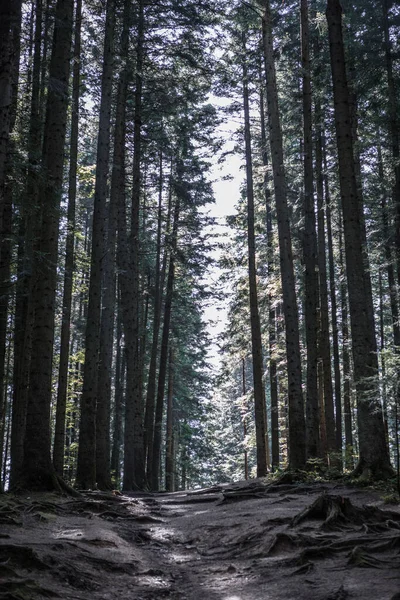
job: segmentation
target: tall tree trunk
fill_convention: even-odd
[[[174,474],[175,467],[174,462],[174,402],[173,404],[174,396],[174,355],[172,345],[169,352],[168,382],[167,405],[166,434],[165,474],[165,488],[167,492],[173,492]]]
[[[246,387],[246,360],[243,356],[242,361],[242,395],[243,399],[242,408],[243,435],[244,441],[244,474],[245,480],[248,480],[249,476],[248,454],[247,443],[247,415],[246,417],[247,409],[247,400],[246,396],[247,392]]]
[[[257,477],[264,477],[268,471],[267,458],[268,431],[267,430],[265,396],[263,377],[263,359],[260,321],[258,304],[255,235],[254,199],[253,178],[253,172],[251,142],[248,76],[246,61],[246,47],[243,33],[243,95],[245,134],[246,173],[247,207],[247,231],[248,253],[248,265],[250,312],[253,380],[256,438]]]
[[[14,99],[13,87],[15,84],[15,70],[16,66],[15,61],[17,55],[18,58],[19,39],[21,24],[21,0],[1,0],[0,3],[0,231],[2,231],[2,222],[4,206],[4,196],[7,155],[9,136],[12,124],[13,103]]]
[[[393,68],[392,46],[390,38],[389,19],[389,11],[391,4],[390,0],[383,0],[382,4],[383,8],[383,22],[384,44],[386,69],[388,90],[388,105],[389,127],[394,172],[393,203],[396,211],[395,215],[396,237],[397,261],[397,276],[398,284],[400,284],[400,131],[396,90]]]
[[[150,482],[151,479],[152,450],[154,431],[154,420],[156,385],[156,374],[159,334],[160,330],[161,310],[161,299],[162,295],[160,266],[161,260],[162,209],[163,175],[163,155],[160,151],[158,203],[156,253],[154,296],[152,339],[148,377],[144,426],[144,442],[147,464],[146,476]]]
[[[268,333],[269,355],[269,377],[271,404],[271,463],[272,469],[279,467],[279,417],[278,394],[278,379],[276,353],[276,311],[273,303],[274,301],[273,295],[270,291],[268,294]],[[269,281],[273,280],[275,268],[274,261],[273,226],[271,200],[271,194],[269,184],[268,168],[269,162],[268,157],[263,88],[261,86],[260,97],[260,110],[261,132],[262,154],[262,162],[265,170],[264,179],[264,189],[266,205],[267,259],[267,272]]]
[[[381,192],[382,225],[385,257],[389,291],[391,315],[392,319],[393,341],[395,354],[399,356],[400,350],[400,336],[399,313],[398,303],[396,282],[392,249],[390,243],[389,222],[385,182],[381,148],[378,141],[378,171],[380,180]],[[395,373],[397,381],[395,387],[396,393],[395,402],[400,403],[400,392],[399,373]],[[385,424],[385,429],[387,432],[387,409],[384,397],[383,408],[383,412]],[[384,359],[382,356],[382,365],[384,365]],[[382,373],[383,381],[386,375]]]
[[[288,379],[289,441],[289,464],[291,468],[303,468],[306,460],[306,450],[304,404],[302,389],[302,381],[298,314],[293,263],[293,259],[285,174],[284,167],[282,135],[279,111],[273,48],[271,13],[269,0],[265,0],[265,10],[262,22],[263,30],[264,53],[267,78],[267,97],[269,118],[270,138],[278,228],[281,273],[286,334],[286,348]]]
[[[342,428],[342,405],[341,380],[339,350],[339,332],[337,316],[337,307],[334,260],[331,209],[331,204],[325,143],[324,137],[322,137],[324,169],[324,189],[328,246],[329,277],[330,293],[331,316],[333,348],[335,393],[336,447],[342,453],[342,439],[343,435]]]
[[[377,384],[378,370],[374,324],[370,314],[370,305],[372,301],[368,294],[370,292],[365,271],[361,221],[354,158],[350,108],[341,20],[342,12],[339,0],[328,0],[326,15],[328,23],[334,96],[335,120],[339,165],[340,190],[342,203],[347,275],[352,339],[352,350],[354,366],[354,376],[357,389],[357,407],[360,459],[355,473],[369,473],[376,477],[382,477],[392,473],[381,411],[377,397]]]
[[[110,139],[110,129],[114,56],[115,0],[107,0],[101,91],[99,129],[97,142],[96,175],[94,201],[93,226],[90,279],[89,284],[88,317],[86,325],[84,374],[81,402],[81,409],[79,433],[79,443],[76,486],[85,489],[93,489],[96,485],[96,407],[98,388],[98,368],[100,344],[101,300],[105,239],[107,186],[109,169]]]
[[[69,355],[70,347],[70,330],[74,261],[75,224],[77,181],[78,138],[80,83],[81,26],[82,0],[76,0],[74,51],[71,117],[70,162],[68,198],[67,229],[63,299],[59,368],[55,429],[53,452],[53,464],[58,475],[63,476],[65,435],[65,424],[67,397]]]
[[[310,34],[309,29],[308,0],[300,0],[301,24],[301,54],[302,76],[303,126],[303,146],[304,156],[303,160],[304,178],[304,221],[303,252],[305,268],[305,317],[307,360],[306,403],[307,457],[316,458],[319,452],[319,421],[317,371],[318,339],[317,317],[318,301],[317,245],[314,201],[313,163],[312,138],[312,107],[311,72],[309,42]]]
[[[125,370],[125,362],[124,351],[121,347],[122,341],[122,320],[118,301],[116,341],[115,379],[115,391],[114,414],[114,418],[112,440],[111,467],[111,473],[114,481],[114,485],[118,486],[120,481],[120,458],[123,439],[123,403],[124,385],[123,385]]]
[[[325,415],[326,437],[328,459],[331,452],[336,451],[335,421],[332,380],[329,323],[328,293],[326,259],[325,217],[324,204],[323,173],[322,140],[321,123],[322,117],[320,103],[317,100],[316,105],[317,128],[316,139],[316,178],[318,213],[318,264],[320,296],[320,316],[319,349],[320,358],[322,362],[323,376],[323,400]]]
[[[129,31],[131,16],[127,13],[130,8],[129,2],[124,2],[124,13],[123,26],[120,43],[120,56],[122,63],[119,77],[117,94],[112,177],[111,184],[111,201],[117,203],[117,266],[119,271],[118,282],[119,288],[118,311],[118,323],[117,327],[122,329],[117,331],[117,362],[115,392],[115,420],[112,459],[112,469],[118,482],[120,474],[120,445],[122,433],[122,406],[123,384],[127,356],[125,347],[122,356],[118,341],[121,340],[123,328],[126,336],[125,313],[129,308],[129,252],[126,227],[126,169],[125,165],[126,157],[125,143],[126,137],[126,111],[127,93],[130,76],[129,45]]]
[[[0,153],[4,151],[8,154],[5,161],[3,175],[0,174],[0,232],[0,429],[5,427],[7,393],[5,382],[8,375],[6,369],[7,337],[10,295],[12,290],[11,273],[12,248],[13,186],[11,175],[12,171],[12,157],[14,145],[11,139],[6,141],[2,138],[6,133],[8,120],[8,133],[11,133],[14,128],[17,112],[17,99],[19,72],[21,8],[20,2],[16,2],[16,12],[12,13],[15,7],[11,8],[9,24],[10,28],[8,42],[0,41],[0,85],[4,85],[3,91],[10,94],[10,103],[8,109],[2,102],[2,92],[0,92],[0,140]],[[6,43],[9,53],[9,64],[4,64],[6,48],[1,43]],[[3,3],[0,3],[0,18],[6,18],[3,13],[4,9]],[[0,474],[3,455],[1,451],[0,456]],[[6,91],[7,82],[10,76],[10,87]],[[1,164],[4,157],[0,157],[0,172],[2,168]],[[3,438],[0,442],[0,451],[3,447]],[[6,466],[6,458],[5,456],[4,469]],[[7,439],[9,428],[9,424],[7,430]],[[0,27],[0,33],[3,23]]]
[[[124,479],[123,486],[124,490],[144,489],[145,475],[143,429],[144,410],[141,392],[141,378],[139,340],[140,336],[139,299],[139,247],[140,181],[141,148],[142,106],[142,82],[144,39],[144,8],[142,0],[138,2],[138,29],[137,33],[135,95],[133,172],[131,226],[129,245],[129,290],[125,290],[125,297],[123,314],[127,362],[127,379],[125,417],[124,463]],[[125,276],[121,281],[121,286],[126,280]]]
[[[32,15],[31,47],[33,48],[33,64],[29,79],[31,84],[31,96],[28,141],[28,163],[26,177],[26,185],[18,230],[19,245],[18,246],[14,333],[13,403],[12,411],[10,488],[18,480],[22,466],[26,412],[28,396],[33,319],[32,304],[32,276],[33,242],[40,226],[39,211],[39,183],[40,179],[39,170],[42,151],[42,128],[40,94],[43,83],[40,78],[41,66],[43,59],[41,52],[43,10],[42,0],[37,0]],[[35,24],[33,32],[33,20]]]
[[[51,489],[59,487],[51,461],[50,424],[50,407],[51,403],[55,305],[57,280],[57,262],[59,227],[59,216],[63,176],[64,151],[68,103],[68,91],[73,14],[73,0],[57,0],[55,12],[55,24],[49,74],[50,80],[57,83],[48,89],[43,151],[43,177],[40,199],[41,219],[34,263],[34,284],[32,297],[34,320],[32,345],[35,350],[31,359],[28,401],[22,475],[19,482],[20,486],[29,489]]]
[[[182,160],[177,160],[177,169],[176,196],[174,211],[168,274],[165,297],[164,316],[162,335],[156,402],[152,460],[151,477],[150,483],[153,490],[157,490],[159,486],[159,478],[161,450],[162,423],[164,403],[164,395],[167,367],[168,351],[173,294],[175,274],[175,267],[179,221],[182,190],[180,188],[184,185],[182,180],[183,170]]]
[[[345,462],[347,468],[353,468],[354,465],[353,460],[354,449],[351,392],[351,375],[350,352],[350,345],[348,319],[348,304],[346,280],[346,275],[342,237],[342,225],[340,222],[339,227],[339,243],[340,255],[341,277],[341,311],[342,333],[342,354],[343,376],[343,406],[345,433]]]
[[[124,197],[125,176],[121,178],[121,163],[124,159],[125,129],[127,88],[129,76],[128,54],[129,50],[129,32],[131,21],[131,2],[125,0],[122,21],[123,25],[120,43],[120,57],[123,64],[118,85],[115,128],[114,135],[114,148],[110,200],[108,208],[107,236],[103,266],[103,281],[98,382],[96,421],[96,474],[97,484],[100,489],[108,489],[112,487],[110,467],[110,435],[111,403],[111,380],[114,328],[114,317],[116,297],[115,257],[117,231],[118,211],[121,200],[120,196]]]

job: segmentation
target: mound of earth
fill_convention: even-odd
[[[9,495],[0,496],[0,600],[32,600],[44,598],[111,600],[118,598],[145,600],[164,598],[186,600],[396,600],[400,600],[400,506],[384,506],[377,493],[372,491],[331,484],[267,484],[260,480],[188,492],[118,495],[95,492],[73,499],[47,494],[14,497]]]

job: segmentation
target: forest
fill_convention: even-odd
[[[400,11],[396,1],[245,0],[0,0],[0,479],[2,491],[180,491],[281,473],[391,481],[399,487],[400,333],[399,310],[400,258]],[[222,177],[238,181],[237,194],[230,198],[225,222],[212,217],[215,181]],[[209,357],[213,327],[204,315],[208,306],[228,307],[219,340],[217,367]],[[241,163],[240,172],[228,173],[234,157]]]

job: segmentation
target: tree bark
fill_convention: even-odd
[[[320,320],[319,343],[319,353],[322,364],[323,374],[322,378],[323,384],[323,400],[325,415],[326,439],[328,459],[330,454],[336,450],[335,421],[332,380],[330,339],[329,324],[328,289],[327,281],[325,222],[324,200],[323,177],[322,169],[323,165],[322,154],[321,109],[318,101],[317,104],[317,110],[316,155],[316,178],[318,213],[318,263],[320,298]]]
[[[110,142],[110,129],[114,56],[115,0],[107,0],[101,91],[101,98],[99,128],[97,143],[96,172],[94,203],[92,244],[88,307],[88,317],[86,325],[85,346],[85,357],[79,433],[79,444],[76,486],[83,489],[94,489],[96,485],[96,409],[98,389],[98,373],[100,342],[101,300],[102,282],[104,263],[107,187],[109,168]]]
[[[75,225],[77,181],[78,138],[80,85],[81,43],[81,26],[82,0],[77,0],[75,18],[73,64],[73,74],[71,116],[70,161],[68,199],[67,228],[63,300],[60,348],[59,377],[58,382],[55,429],[53,449],[53,463],[57,474],[62,476],[64,463],[65,427],[67,396],[70,338],[71,307],[72,297],[74,261]]]
[[[175,469],[174,460],[174,385],[174,355],[172,345],[169,352],[168,382],[167,405],[166,434],[166,444],[165,467],[165,488],[167,492],[172,492],[174,487],[174,473]]]
[[[316,229],[314,203],[313,161],[312,138],[312,105],[311,72],[309,42],[310,34],[309,29],[308,0],[300,0],[301,31],[302,98],[303,106],[303,147],[304,155],[303,159],[304,181],[304,220],[303,253],[305,269],[304,277],[305,289],[305,319],[307,358],[306,403],[307,457],[316,458],[319,452],[319,419],[317,373],[318,339],[317,314],[318,306],[318,274],[317,269],[318,263]]]
[[[120,481],[120,461],[121,449],[123,441],[123,411],[124,401],[123,397],[124,391],[125,362],[124,351],[121,347],[122,341],[122,321],[120,311],[119,301],[118,303],[117,320],[116,343],[115,378],[115,391],[114,414],[112,441],[111,466],[111,474],[115,485],[118,486]]]
[[[395,225],[397,257],[397,277],[398,285],[400,282],[400,139],[400,133],[395,80],[393,70],[392,46],[390,38],[389,17],[390,0],[383,0],[383,23],[384,43],[386,70],[388,91],[389,135],[390,133],[394,175],[393,198],[393,202],[395,209]]]
[[[378,370],[374,324],[370,314],[370,299],[363,252],[362,228],[356,178],[351,125],[351,119],[341,19],[342,11],[339,0],[328,0],[326,15],[327,14],[334,96],[335,122],[339,164],[340,187],[343,215],[346,261],[352,340],[352,349],[354,368],[354,375],[357,391],[357,408],[360,457],[355,473],[371,474],[376,477],[384,477],[392,473],[381,411],[379,406],[377,384]]]
[[[103,281],[98,378],[97,408],[96,415],[96,477],[98,488],[106,490],[112,487],[110,465],[111,378],[114,329],[114,317],[116,297],[116,278],[115,274],[117,226],[118,220],[118,208],[121,201],[120,196],[124,199],[125,173],[122,177],[121,164],[124,160],[126,130],[126,104],[129,73],[128,57],[129,45],[129,30],[131,22],[131,5],[130,1],[124,1],[123,21],[119,52],[122,63],[118,85],[116,107],[110,200],[108,208],[107,235],[103,265]]]
[[[268,113],[269,117],[270,139],[278,228],[281,273],[286,334],[286,348],[288,379],[289,441],[289,467],[295,469],[304,467],[306,460],[306,450],[304,404],[302,383],[298,313],[293,263],[293,258],[284,165],[282,136],[279,111],[274,58],[270,5],[269,0],[265,0],[265,10],[262,21],[265,64],[266,68]]]
[[[267,459],[267,453],[268,435],[266,417],[265,395],[263,379],[263,358],[260,321],[258,304],[255,236],[253,173],[251,141],[248,78],[245,41],[243,36],[243,97],[245,133],[246,179],[247,201],[247,232],[248,254],[249,299],[252,354],[253,384],[255,418],[256,440],[257,477],[262,477],[266,475],[268,470]]]
[[[157,233],[156,250],[154,306],[153,313],[152,341],[148,377],[145,414],[144,427],[144,443],[147,465],[146,475],[149,481],[151,480],[152,450],[154,431],[154,418],[155,406],[156,384],[156,375],[158,346],[161,316],[161,300],[162,294],[160,265],[161,267],[161,245],[162,223],[162,203],[163,181],[163,155],[160,151],[158,207]]]
[[[4,206],[4,199],[6,167],[9,136],[12,125],[13,102],[15,98],[13,91],[15,84],[15,69],[16,65],[15,60],[19,53],[19,40],[21,24],[21,0],[1,0],[0,3],[0,231],[2,231],[2,222]]]
[[[16,6],[10,7],[9,18],[4,15],[4,3],[0,2],[0,19],[5,19],[6,23],[0,24],[0,35],[6,34],[2,28],[8,21],[9,31],[9,38],[0,40],[0,86],[4,85],[0,97],[0,153],[5,151],[8,156],[0,158],[0,171],[4,168],[4,172],[0,176],[0,297],[0,429],[4,430],[5,426],[7,395],[5,382],[8,375],[6,368],[7,338],[10,296],[13,288],[11,278],[13,208],[12,204],[13,186],[12,180],[9,176],[12,172],[13,153],[15,144],[10,140],[4,139],[4,135],[11,133],[14,128],[17,112],[17,98],[19,74],[20,46],[21,2],[15,2]],[[3,101],[8,102],[8,98],[4,98],[2,92],[6,95],[10,94],[10,105],[4,105]],[[0,474],[1,469],[3,453],[0,452]],[[9,429],[9,424],[7,428],[7,444],[8,446]],[[3,447],[3,438],[0,442],[0,451]],[[6,89],[10,77],[10,88]],[[6,457],[5,455],[4,468],[6,467]],[[4,158],[4,166],[1,165]],[[8,54],[8,58],[4,55]]]
[[[164,316],[161,345],[156,403],[154,432],[151,475],[151,488],[156,491],[159,487],[159,478],[161,451],[161,440],[165,385],[167,369],[168,349],[169,341],[173,294],[175,274],[175,265],[181,200],[180,196],[183,192],[182,188],[184,185],[182,180],[183,170],[182,160],[177,160],[177,181],[175,182],[176,194],[173,219],[173,224],[171,236],[171,243],[167,283],[165,297]]]
[[[140,336],[139,299],[139,271],[140,191],[141,177],[140,170],[142,146],[141,142],[142,114],[142,78],[144,51],[144,3],[140,0],[138,6],[138,23],[136,57],[135,103],[134,122],[134,146],[133,169],[131,226],[128,255],[130,257],[128,266],[128,277],[121,278],[121,291],[124,297],[124,306],[123,315],[127,364],[127,379],[125,417],[124,463],[124,477],[123,490],[143,489],[145,484],[145,472],[143,430],[144,409],[141,388],[140,350],[139,343]],[[129,287],[126,286],[129,277]]]
[[[272,293],[268,293],[268,333],[269,355],[269,375],[271,406],[271,466],[273,470],[279,467],[279,414],[278,391],[278,378],[276,354],[276,311],[273,304],[274,300]],[[264,179],[264,189],[266,205],[266,223],[267,245],[267,274],[269,282],[273,280],[275,269],[274,260],[273,227],[271,197],[269,182],[268,170],[269,162],[268,157],[264,102],[263,88],[261,86],[260,100],[261,139],[262,149],[262,162],[265,170]]]
[[[43,177],[40,199],[41,218],[38,241],[34,258],[34,283],[32,299],[34,319],[32,345],[35,350],[31,358],[29,389],[22,475],[19,480],[19,487],[30,489],[50,489],[59,488],[51,460],[50,417],[55,306],[57,279],[57,262],[59,227],[59,216],[63,175],[64,151],[67,117],[71,43],[72,38],[73,0],[58,0],[56,5],[53,41],[49,73],[50,86],[48,90],[43,150]]]
[[[342,450],[342,439],[343,435],[342,428],[342,404],[341,381],[339,349],[339,332],[337,316],[337,307],[335,275],[333,245],[333,240],[331,210],[331,204],[327,166],[325,142],[324,137],[322,138],[324,169],[324,188],[328,250],[329,276],[331,313],[332,333],[333,349],[335,393],[336,447],[340,453]]]

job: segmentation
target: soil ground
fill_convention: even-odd
[[[34,600],[44,598],[62,598],[68,600],[162,599],[191,600],[400,600],[400,506],[384,505],[378,494],[370,490],[331,484],[267,484],[259,479],[228,486],[218,486],[208,489],[167,494],[115,495],[95,492],[74,499],[47,494],[14,497],[9,495],[0,496],[0,600]]]

